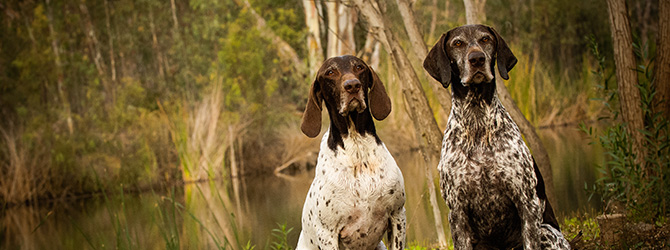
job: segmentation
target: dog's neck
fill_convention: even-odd
[[[336,108],[326,104],[330,119],[330,131],[328,139],[328,146],[331,150],[336,151],[338,145],[344,150],[344,143],[343,138],[350,136],[350,133],[357,133],[363,136],[369,135],[374,137],[377,143],[380,145],[381,141],[377,135],[373,120],[369,108],[367,108],[361,113],[354,111],[349,112],[346,116],[340,115]]]
[[[490,82],[475,84],[473,83],[466,86],[459,79],[455,79],[454,84],[452,84],[452,102],[454,103],[458,102],[463,103],[467,106],[471,106],[475,107],[477,106],[486,105],[490,106],[493,105],[493,101],[496,96],[496,87],[495,76]]]
[[[463,135],[466,139],[472,143],[488,142],[492,137],[495,131],[500,129],[501,121],[498,119],[506,119],[501,116],[506,112],[497,95],[495,77],[490,82],[477,84],[469,84],[469,86],[464,86],[459,80],[452,85],[452,110],[450,116],[450,124],[452,119],[455,124],[460,124]]]

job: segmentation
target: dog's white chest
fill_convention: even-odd
[[[316,224],[330,226],[326,230],[337,233],[345,246],[347,241],[356,241],[355,245],[372,246],[365,249],[374,248],[380,241],[388,226],[389,218],[393,212],[401,208],[405,202],[403,177],[395,161],[382,142],[378,144],[373,136],[362,136],[357,133],[351,133],[343,139],[344,148],[338,146],[336,151],[331,150],[327,145],[328,131],[323,137],[314,180],[310,188],[303,210],[303,232],[307,236],[319,238],[318,232],[314,230]]]

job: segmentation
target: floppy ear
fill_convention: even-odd
[[[517,62],[517,58],[515,57],[510,49],[502,37],[498,34],[496,30],[490,27],[488,28],[495,36],[497,46],[496,50],[497,58],[498,70],[500,74],[503,79],[508,80],[509,78],[508,72],[514,67]]]
[[[372,81],[368,97],[369,99],[369,105],[371,113],[376,120],[382,120],[386,118],[389,114],[391,110],[391,102],[383,84],[373,69],[369,67],[370,72]]]
[[[436,80],[442,84],[444,88],[448,87],[451,81],[451,60],[448,58],[445,47],[445,43],[447,39],[449,32],[444,33],[438,41],[429,52],[424,60],[423,65],[424,69]]]
[[[317,80],[315,80],[310,88],[309,95],[307,103],[302,119],[301,129],[304,134],[311,138],[316,137],[320,133],[321,127],[321,112],[322,108],[321,104],[322,100],[320,87]]]

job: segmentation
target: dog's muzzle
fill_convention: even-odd
[[[341,106],[339,112],[341,115],[345,115],[350,112],[355,110],[356,112],[361,113],[367,108],[364,98],[361,82],[356,78],[348,79],[343,81],[343,90],[341,99]]]
[[[493,76],[489,68],[488,59],[485,53],[480,50],[474,50],[467,54],[467,59],[464,63],[465,65],[465,70],[463,78],[462,76],[463,83],[467,85],[472,83],[477,84],[484,82],[488,82],[492,80]]]

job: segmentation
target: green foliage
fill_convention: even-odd
[[[616,122],[620,110],[617,106],[615,100],[617,91],[610,89],[607,85],[609,77],[604,77],[605,68],[601,62],[600,70],[595,73],[604,85],[599,87],[603,90],[605,98],[601,99],[613,115],[602,118],[614,122],[598,134],[593,127],[580,126],[583,131],[593,138],[593,142],[601,145],[605,151],[609,159],[603,166],[598,167],[603,176],[594,185],[590,191],[601,195],[605,201],[617,201],[626,205],[627,212],[635,219],[652,222],[657,218],[668,214],[667,200],[670,195],[670,177],[670,141],[667,137],[670,133],[670,122],[659,112],[654,112],[653,99],[655,92],[651,70],[647,65],[639,65],[638,69],[640,81],[639,88],[641,96],[641,104],[644,114],[645,129],[641,131],[645,137],[643,163],[636,162],[636,156],[632,150],[632,142],[627,130],[626,124]],[[598,51],[596,46],[593,50],[599,62],[604,60]]]
[[[607,12],[603,11],[607,8],[606,3],[601,1],[557,0],[531,1],[493,0],[486,3],[487,22],[493,25],[503,37],[507,39],[508,44],[513,44],[521,47],[523,51],[533,51],[533,56],[537,58],[539,62],[551,62],[549,70],[559,73],[558,77],[563,77],[564,72],[571,77],[578,77],[583,63],[583,55],[588,53],[588,42],[582,38],[584,34],[594,34],[599,40],[603,42],[607,52],[607,56],[611,58],[611,45]],[[577,85],[577,81],[572,82],[567,80],[563,83],[573,87]]]
[[[581,232],[583,241],[590,241],[594,240],[598,238],[600,233],[600,228],[596,220],[592,216],[586,215],[575,216],[577,217],[566,218],[561,226],[561,230],[564,235],[566,239],[572,239],[576,237]]]
[[[288,245],[288,237],[289,233],[294,229],[292,228],[287,228],[286,224],[277,224],[278,228],[272,230],[272,234],[275,239],[274,238],[274,242],[271,243],[271,249],[276,250],[290,250],[293,248],[292,247]]]
[[[278,59],[271,42],[261,36],[251,15],[232,1],[195,0],[175,3],[174,9],[170,2],[152,0],[134,1],[125,0],[115,1],[92,0],[84,3],[63,1],[34,1],[23,3],[11,1],[3,5],[3,17],[0,21],[0,31],[4,34],[0,43],[0,112],[6,119],[0,120],[0,128],[12,134],[11,139],[0,140],[0,173],[9,173],[33,163],[25,161],[10,161],[12,149],[19,148],[24,155],[39,155],[40,176],[48,183],[31,184],[35,190],[26,192],[26,197],[14,196],[10,202],[53,196],[63,196],[62,192],[87,193],[102,189],[113,190],[122,185],[127,189],[141,189],[180,180],[183,176],[179,167],[190,164],[179,143],[190,143],[196,140],[173,135],[193,136],[193,133],[174,133],[173,128],[193,132],[197,121],[188,118],[211,116],[197,113],[212,91],[224,92],[222,105],[206,109],[217,114],[218,119],[206,120],[218,128],[219,139],[227,138],[229,126],[235,126],[240,137],[245,136],[245,143],[252,144],[269,134],[267,123],[285,122],[305,89]],[[304,17],[298,1],[252,1],[252,6],[259,8],[268,25],[300,53],[304,53]],[[223,169],[226,163],[221,160],[209,164]],[[96,175],[100,177],[102,185],[93,184]],[[0,189],[7,189],[12,185],[0,183]],[[5,202],[10,198],[0,196],[0,201]],[[86,7],[88,16],[81,9]]]
[[[287,42],[291,47],[296,49],[296,51],[301,58],[306,58],[307,54],[306,46],[304,45],[307,34],[307,30],[304,23],[305,19],[302,4],[296,0],[279,0],[269,1],[251,0],[250,3],[261,16],[266,20],[269,27],[277,35]]]
[[[409,250],[428,250],[430,249],[424,246],[422,246],[417,243],[410,243],[406,249]]]

